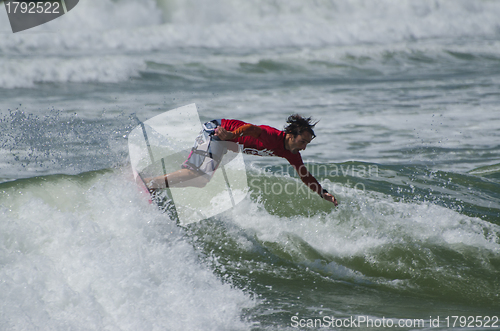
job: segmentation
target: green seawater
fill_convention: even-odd
[[[322,179],[329,183],[363,183],[366,191],[344,186],[345,193],[337,195],[342,204],[335,208],[313,196],[298,196],[265,194],[264,188],[250,193],[250,212],[247,204],[236,212],[188,226],[188,231],[195,245],[210,257],[209,262],[222,278],[258,297],[260,304],[247,312],[249,318],[260,323],[258,328],[287,329],[301,320],[321,319],[323,323],[318,329],[331,325],[332,317],[342,319],[365,315],[380,319],[425,319],[425,327],[430,328],[430,321],[440,317],[441,329],[447,326],[443,318],[450,316],[496,316],[500,305],[498,274],[500,269],[499,242],[500,228],[498,202],[499,182],[493,173],[486,177],[429,170],[418,166],[397,166],[351,162],[323,167],[325,173]],[[271,173],[266,176],[250,177],[249,181],[259,179],[262,185],[276,188],[294,182],[297,178],[276,176]],[[357,170],[339,178],[336,169],[341,167]],[[369,167],[379,170],[369,175],[361,171]],[[255,219],[241,216],[242,210],[247,210]]]

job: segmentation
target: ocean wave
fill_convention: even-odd
[[[363,43],[380,43],[410,41],[432,38],[448,38],[498,36],[500,25],[497,18],[500,14],[500,3],[490,1],[454,1],[448,0],[428,1],[379,1],[375,3],[365,0],[304,2],[299,0],[270,2],[261,0],[247,1],[244,5],[235,0],[219,0],[208,3],[200,0],[180,0],[136,1],[130,0],[112,1],[108,0],[98,1],[89,0],[81,3],[70,12],[61,18],[27,31],[13,35],[7,33],[9,25],[6,14],[0,15],[0,26],[5,33],[0,44],[0,53],[6,52],[36,35],[35,38],[44,38],[45,42],[59,48],[59,43],[75,49],[93,48],[115,49],[123,46],[129,49],[189,46],[202,47],[259,47],[349,45]],[[51,33],[49,38],[40,37],[40,33]],[[118,39],[113,42],[109,40],[110,34]],[[117,30],[128,31],[123,34],[115,34]]]
[[[330,208],[317,197],[310,197],[306,194],[264,193],[263,189],[294,183],[292,178],[261,175],[268,185],[262,183],[262,189],[253,192],[254,197],[241,203],[235,209],[222,217],[228,229],[224,234],[234,236],[234,255],[242,255],[241,251],[251,252],[253,260],[261,260],[260,272],[271,275],[276,271],[272,264],[268,266],[263,249],[281,261],[308,268],[312,274],[306,277],[314,278],[315,273],[332,279],[393,289],[419,297],[431,297],[479,305],[499,305],[497,295],[498,287],[493,280],[498,270],[498,254],[500,250],[500,226],[427,201],[397,201],[393,197],[374,191],[364,191],[343,186],[337,195],[341,205],[336,209]],[[197,225],[196,231],[210,231],[211,225]],[[217,229],[211,241],[216,241],[221,229]],[[231,230],[235,224],[245,232]],[[203,238],[211,238],[208,233]]]
[[[229,50],[224,51],[191,49],[171,49],[165,52],[142,52],[138,50],[110,51],[98,51],[79,54],[73,50],[67,55],[64,50],[59,54],[49,47],[44,52],[8,57],[0,63],[0,88],[31,88],[44,83],[119,83],[135,78],[146,81],[159,79],[168,84],[184,83],[189,87],[193,83],[206,83],[211,84],[215,81],[232,85],[232,81],[266,76],[266,80],[281,79],[286,76],[293,77],[293,81],[329,80],[333,83],[346,82],[355,79],[370,77],[375,78],[391,75],[397,79],[402,73],[414,75],[415,78],[432,78],[456,68],[459,74],[467,75],[471,72],[464,68],[463,63],[475,64],[486,74],[498,69],[500,42],[477,41],[469,45],[439,44],[432,42],[421,42],[410,45],[399,43],[387,45],[327,47],[308,49],[287,48],[276,51],[269,50],[258,53],[251,52],[243,54]],[[17,47],[19,53],[28,53],[28,42]],[[119,49],[128,47],[118,41],[114,41]],[[152,45],[145,41],[143,47],[147,49]],[[71,49],[64,46],[65,51]]]
[[[133,58],[120,56],[88,56],[86,57],[63,58],[57,57],[45,57],[18,59],[11,59],[4,61],[0,64],[0,87],[7,88],[32,87],[37,83],[114,83],[127,80],[133,77],[137,77],[141,69],[145,68],[145,63],[141,60],[134,60]]]
[[[48,329],[59,330],[65,329],[178,330],[250,330],[250,323],[241,320],[242,309],[251,307],[256,303],[241,290],[222,282],[200,259],[199,253],[185,238],[185,232],[141,199],[130,175],[117,173],[92,172],[76,176],[47,176],[0,184],[0,229],[3,237],[0,242],[1,280],[0,328],[5,330],[19,328],[30,330],[36,325]]]
[[[402,69],[397,64],[437,67],[440,62],[445,64],[478,59],[494,65],[498,63],[498,43],[494,42],[500,30],[497,18],[500,14],[500,3],[488,1],[422,1],[417,3],[410,1],[383,1],[375,3],[359,0],[346,3],[341,1],[303,2],[298,0],[269,2],[260,0],[246,2],[244,6],[233,0],[218,0],[209,4],[199,0],[157,1],[110,0],[98,1],[89,0],[81,3],[66,15],[41,26],[14,34],[8,31],[9,24],[6,14],[0,11],[0,27],[3,31],[0,41],[0,87],[9,89],[33,87],[36,83],[115,83],[139,76],[148,66],[149,61],[175,65],[180,74],[190,62],[200,62],[210,70],[222,72],[229,69],[231,74],[244,75],[266,72],[282,72],[302,70],[303,60],[307,61],[306,72],[322,73],[325,67],[350,77],[352,70],[360,70],[365,73],[386,74]],[[199,57],[189,54],[186,61],[180,56],[185,48],[201,48],[238,54],[231,56],[216,55]],[[258,48],[260,55],[255,57],[243,55],[241,49],[246,53]],[[293,50],[273,53],[266,50],[279,48]],[[470,41],[462,44],[463,39]]]

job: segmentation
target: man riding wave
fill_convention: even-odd
[[[250,154],[283,157],[292,165],[299,175],[303,183],[326,200],[338,205],[336,198],[325,190],[307,169],[303,162],[300,151],[305,150],[307,146],[315,137],[313,129],[317,123],[312,123],[310,118],[305,118],[296,114],[288,117],[286,126],[283,131],[266,125],[258,126],[235,119],[227,119],[213,120],[204,124],[204,129],[198,138],[188,158],[182,165],[182,169],[166,175],[148,179],[146,183],[150,189],[157,189],[165,185],[169,187],[185,187],[189,186],[204,187],[210,180],[217,168],[228,146],[225,142],[237,143],[243,146],[243,152]]]

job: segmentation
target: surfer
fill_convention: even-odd
[[[203,187],[209,182],[227,149],[231,149],[237,143],[243,145],[243,151],[248,154],[264,156],[276,156],[285,158],[294,168],[299,175],[303,183],[326,200],[332,202],[335,206],[339,205],[336,198],[323,188],[312,174],[308,171],[303,162],[300,151],[305,150],[307,146],[315,137],[313,129],[317,123],[312,123],[310,117],[306,118],[296,114],[288,117],[287,121],[288,125],[282,131],[266,125],[258,126],[235,119],[227,119],[213,120],[204,124],[202,133],[197,137],[195,145],[181,169],[163,176],[151,178],[145,180],[150,189],[159,189],[165,186],[172,187]]]

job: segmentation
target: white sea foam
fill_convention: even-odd
[[[201,260],[193,247],[184,240],[182,230],[142,199],[130,178],[126,180],[119,174],[99,176],[85,181],[67,178],[23,185],[3,191],[0,209],[0,242],[1,280],[0,329],[32,330],[37,327],[54,330],[247,330],[250,326],[241,320],[242,308],[252,306],[254,301],[241,291],[221,282]]]
[[[208,3],[198,0],[159,1],[156,5],[153,1],[105,1],[88,0],[82,2],[65,16],[30,30],[13,35],[8,33],[9,24],[5,13],[0,13],[0,25],[4,33],[0,46],[0,51],[6,52],[11,48],[15,49],[25,42],[35,48],[53,46],[57,49],[67,47],[86,49],[90,46],[107,49],[148,47],[153,48],[168,46],[234,47],[289,46],[357,44],[361,42],[373,43],[407,41],[418,39],[469,36],[496,36],[500,25],[497,19],[500,9],[500,3],[489,1],[452,1],[448,0],[432,1],[381,1],[375,2],[360,0],[347,2],[339,1],[305,2],[299,0],[270,2],[259,0],[242,3],[234,0],[219,0]],[[126,33],[117,34],[120,29]],[[41,41],[37,46],[34,40]],[[163,19],[160,15],[163,8]]]
[[[268,213],[257,204],[245,202],[235,208],[233,221],[243,228],[248,229],[255,233],[259,240],[279,244],[296,259],[304,259],[299,262],[311,267],[318,261],[311,261],[304,255],[302,241],[324,255],[324,259],[350,258],[358,256],[370,260],[377,259],[377,254],[399,246],[409,247],[422,245],[428,248],[445,249],[460,252],[469,248],[496,254],[500,253],[500,226],[430,203],[422,202],[413,203],[405,202],[396,202],[390,197],[372,192],[364,192],[359,190],[344,188],[343,193],[336,194],[341,203],[339,207],[328,214],[318,214],[308,218],[297,216],[291,218],[272,215]],[[321,271],[330,270],[335,277],[350,277],[363,280],[362,275],[333,266],[317,266]]]
[[[315,47],[333,47],[363,45],[383,44],[404,43],[427,39],[496,38],[499,30],[500,3],[489,1],[454,1],[448,0],[430,1],[383,1],[373,2],[364,0],[308,2],[297,0],[272,2],[257,0],[242,3],[235,0],[219,0],[208,3],[200,0],[169,1],[97,0],[82,1],[69,13],[44,25],[15,34],[10,33],[7,14],[0,9],[0,55],[2,59],[0,70],[0,88],[31,87],[37,82],[113,82],[126,80],[142,71],[151,52],[160,50],[168,55],[169,49],[183,47],[236,48]],[[124,62],[119,55],[141,54]]]
[[[248,1],[243,4],[235,0],[218,0],[208,3],[201,0],[171,0],[145,1],[123,0],[119,1],[103,0],[88,0],[81,3],[66,15],[49,23],[16,35],[25,36],[34,33],[57,32],[77,37],[100,39],[100,33],[89,35],[88,31],[106,31],[124,29],[131,32],[140,27],[156,26],[163,31],[163,35],[145,33],[140,36],[123,35],[131,44],[143,38],[154,38],[158,44],[163,44],[158,38],[167,38],[165,42],[171,46],[239,46],[314,45],[368,42],[374,43],[387,41],[391,42],[424,38],[494,35],[498,33],[499,25],[497,18],[500,11],[500,4],[492,1],[443,0],[433,1],[429,0],[416,2],[408,0],[395,2],[389,0],[373,2],[364,0],[307,2],[296,0],[265,1],[261,0]],[[5,33],[10,30],[5,12],[0,15],[0,26]],[[53,35],[55,41],[60,38]]]
[[[124,81],[132,77],[137,76],[140,70],[145,68],[145,63],[141,60],[134,60],[133,58],[121,56],[90,56],[81,58],[70,58],[44,57],[32,59],[14,59],[0,63],[0,86],[6,88],[31,87],[36,83],[50,82],[55,83],[77,83],[90,82],[113,83]]]

